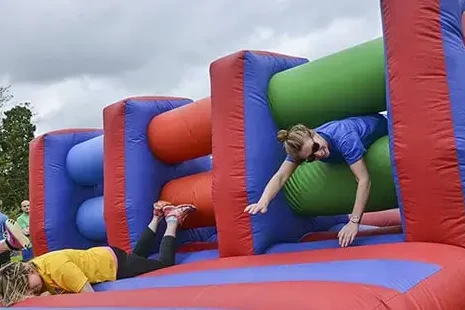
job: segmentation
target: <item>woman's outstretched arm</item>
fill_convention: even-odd
[[[265,213],[269,204],[281,189],[296,169],[298,165],[292,162],[285,160],[277,171],[270,180],[266,186],[261,196],[260,200],[256,203],[251,204],[246,207],[244,211],[251,214],[255,214],[259,212]]]
[[[350,168],[354,174],[358,184],[357,187],[356,196],[353,209],[350,218],[349,222],[339,231],[338,235],[339,243],[341,247],[346,247],[351,244],[354,240],[358,232],[359,228],[359,224],[369,198],[371,183],[368,170],[365,163],[364,159],[362,158],[350,166]]]
[[[363,158],[358,161],[350,166],[350,168],[354,174],[357,181],[357,187],[356,196],[352,213],[352,215],[356,216],[360,218],[364,212],[367,203],[369,198],[371,186],[371,182],[368,170],[365,162]]]

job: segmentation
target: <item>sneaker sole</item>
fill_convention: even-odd
[[[165,214],[165,218],[171,216],[169,213],[170,212],[177,209],[182,208],[188,208],[188,210],[184,215],[184,216],[180,218],[177,215],[176,218],[178,219],[178,223],[181,225],[182,225],[187,216],[195,212],[197,209],[194,205],[188,204],[181,204],[183,205],[171,206],[167,206],[166,209],[171,209],[170,211],[166,211],[164,207],[164,209],[163,211],[168,213],[169,214]]]
[[[8,219],[5,224],[6,228],[20,244],[23,247],[21,248],[30,247],[30,241],[23,233],[18,223],[10,219]]]

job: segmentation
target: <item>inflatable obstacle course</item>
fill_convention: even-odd
[[[176,204],[181,197],[184,203],[197,203],[197,192],[204,186],[209,186],[209,182],[196,182],[197,187],[193,188],[184,182],[192,179],[203,180],[204,173],[211,171],[211,135],[209,111],[209,105],[183,98],[150,96],[130,98],[114,103],[104,109],[105,155],[105,182],[105,207],[108,239],[111,244],[131,252],[140,235],[152,217],[154,202],[160,199],[163,191],[163,198]],[[177,239],[180,246],[190,243],[202,242],[208,247],[216,244],[216,229],[212,217],[207,221],[203,219],[199,220],[198,215],[194,215],[189,222],[191,229],[182,229],[178,234]],[[203,211],[198,214],[210,214],[211,204],[201,204]],[[152,251],[157,254],[161,237],[160,233]],[[165,226],[165,222],[161,222],[159,228],[161,232]],[[213,226],[202,226],[205,224],[213,224]],[[192,178],[185,179],[188,175]],[[184,187],[183,191],[177,190]]]
[[[283,161],[285,153],[275,136],[281,125],[275,121],[268,100],[269,81],[277,74],[307,64],[305,59],[259,51],[241,51],[214,61],[211,66],[211,141],[214,162],[211,180],[211,197],[216,226],[180,230],[177,238],[181,245],[188,240],[203,240],[210,248],[202,244],[186,253],[177,253],[177,265],[138,277],[94,285],[99,298],[90,298],[85,294],[66,294],[59,296],[27,299],[18,306],[42,308],[139,308],[306,309],[309,304],[318,309],[465,309],[465,301],[462,297],[465,286],[465,228],[463,176],[464,147],[463,88],[465,77],[465,49],[460,29],[465,3],[452,0],[382,0],[381,5],[386,44],[387,90],[386,100],[390,121],[389,147],[394,181],[400,207],[393,222],[389,211],[374,214],[368,221],[371,225],[391,225],[383,230],[363,230],[350,247],[340,249],[335,228],[347,224],[347,216],[300,216],[293,212],[284,191],[279,193],[266,214],[251,216],[243,212],[247,204],[256,202],[269,179]],[[210,157],[184,146],[175,150],[173,163],[164,162],[148,142],[165,144],[167,133],[154,139],[147,129],[153,118],[192,103],[189,99],[165,97],[138,97],[125,99],[104,109],[104,200],[105,220],[109,242],[129,250],[150,218],[152,201],[164,195],[175,197],[184,179],[194,189],[211,170]],[[73,146],[101,134],[89,131],[83,132],[51,132],[31,142],[31,198],[33,243],[57,246],[89,245],[88,240],[76,232],[74,213],[83,202],[102,195],[97,192],[87,192],[66,174],[65,159]],[[367,156],[374,174],[381,175],[386,172],[382,158],[388,154],[383,137],[375,143]],[[397,227],[401,218],[403,229]]]
[[[211,134],[211,101],[209,97],[202,99],[155,116],[151,121],[148,128],[148,142],[154,156],[164,163],[172,165],[179,164],[194,159],[208,156],[212,153]],[[171,180],[162,187],[159,199],[172,202],[174,204],[192,203],[197,207],[197,211],[187,219],[183,226],[184,228],[215,227],[215,221],[211,196],[211,171],[195,174]]]
[[[102,130],[88,129],[79,129],[77,130],[61,130],[47,133],[34,139],[30,144],[30,197],[31,205],[30,212],[31,220],[30,225],[34,254],[37,255],[65,247],[74,248],[86,248],[107,244],[105,231],[106,226],[103,220],[103,206],[98,198],[103,196],[103,189]]]
[[[31,208],[31,233],[33,237],[35,255],[65,248],[83,248],[110,244],[130,251],[139,234],[150,220],[153,208],[152,204],[162,196],[177,204],[180,198],[184,203],[197,203],[200,211],[185,224],[190,228],[183,229],[178,236],[178,246],[181,251],[186,244],[198,244],[210,248],[216,246],[216,229],[209,190],[211,186],[211,157],[211,123],[209,115],[210,104],[192,104],[193,108],[201,108],[193,119],[191,110],[177,109],[175,114],[166,114],[170,119],[167,123],[157,116],[192,102],[188,99],[165,97],[137,97],[121,101],[107,107],[104,111],[104,130],[83,129],[51,132],[36,138],[30,145],[31,199],[36,207]],[[170,158],[178,157],[177,163],[166,163],[153,154],[163,155],[163,147],[183,136],[188,145],[180,145],[175,149],[170,149]],[[204,155],[192,154],[187,153],[197,149]],[[153,249],[153,253],[158,252],[159,238]],[[161,144],[157,151],[149,142]],[[150,126],[152,120],[160,129]],[[169,130],[167,135],[162,130]],[[192,178],[182,179],[188,175]]]

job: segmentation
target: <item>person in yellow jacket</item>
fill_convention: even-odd
[[[41,295],[70,293],[93,292],[92,284],[133,277],[145,273],[175,265],[175,239],[177,228],[189,214],[196,210],[195,206],[186,204],[175,206],[168,202],[160,201],[154,204],[153,217],[147,228],[142,234],[136,245],[132,254],[127,253],[119,248],[111,246],[105,247],[95,247],[85,250],[66,249],[51,252],[37,257],[26,263],[22,262],[11,262],[0,269],[0,296],[3,306],[10,306],[27,298]],[[161,243],[158,259],[148,259],[150,251],[155,242],[157,225],[163,217],[167,220],[167,227]],[[17,235],[21,233],[21,230],[13,232]]]

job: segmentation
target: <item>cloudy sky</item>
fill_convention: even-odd
[[[137,95],[172,95],[198,99],[209,95],[209,64],[216,59],[242,49],[261,49],[314,59],[381,35],[379,1],[367,0],[348,1],[344,0],[312,1],[306,0],[255,0],[251,1],[219,0],[136,0],[132,1],[114,0],[17,0],[0,2],[0,35],[2,42],[0,53],[0,84],[11,84],[15,102],[28,101],[34,103],[39,134],[56,129],[82,127],[102,127],[102,108],[125,97]]]

